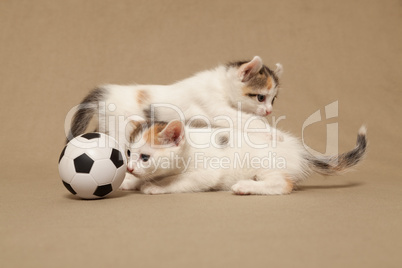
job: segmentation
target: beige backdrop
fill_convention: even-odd
[[[2,0],[0,4],[1,174],[0,199],[0,267],[90,267],[111,265],[117,267],[401,267],[402,229],[401,134],[402,2],[397,0],[325,1],[302,0],[284,1],[190,1],[168,0],[164,1],[52,0]],[[130,83],[167,84],[189,76],[198,71],[229,61],[250,58],[257,54],[272,68],[277,61],[284,65],[283,91],[276,103],[274,116],[287,116],[278,126],[301,137],[302,125],[309,115],[335,101],[339,102],[339,116],[310,126],[304,132],[307,144],[318,151],[325,151],[326,123],[339,123],[339,151],[352,149],[359,126],[364,123],[368,125],[370,147],[369,156],[356,172],[333,178],[314,176],[296,192],[287,196],[235,196],[228,192],[221,192],[152,196],[120,192],[107,199],[95,201],[80,201],[71,196],[62,185],[57,173],[57,160],[64,143],[64,120],[68,111],[80,101],[91,88],[102,83]]]

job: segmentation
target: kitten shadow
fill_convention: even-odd
[[[297,191],[301,191],[313,189],[338,189],[347,188],[358,187],[364,185],[364,183],[360,182],[350,182],[345,184],[339,185],[298,185],[295,190]]]

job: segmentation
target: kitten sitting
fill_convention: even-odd
[[[98,121],[96,125],[96,130],[118,138],[120,142],[125,136],[126,123],[131,120],[137,121],[141,120],[170,121],[174,119],[179,119],[186,122],[198,119],[209,122],[216,126],[227,126],[229,122],[245,122],[255,115],[264,117],[270,114],[279,89],[279,77],[282,72],[282,66],[278,63],[274,72],[263,64],[261,58],[257,56],[250,61],[236,62],[219,66],[214,69],[201,72],[191,77],[170,85],[105,85],[98,88],[89,93],[80,104],[73,118],[67,141],[85,132],[94,115],[98,115]],[[124,124],[119,125],[116,132],[115,125],[116,119],[111,122],[111,118],[124,117]]]
[[[363,126],[358,133],[356,148],[341,155],[316,158],[307,153],[300,141],[289,134],[283,133],[278,130],[271,130],[284,137],[283,141],[277,143],[266,138],[266,133],[225,132],[220,129],[195,129],[177,120],[168,123],[160,122],[137,124],[131,136],[132,146],[127,152],[128,160],[128,172],[139,178],[142,183],[138,185],[128,177],[123,183],[121,189],[128,189],[138,187],[144,194],[158,194],[192,192],[216,190],[231,190],[236,194],[257,194],[264,195],[287,194],[291,193],[297,183],[306,178],[309,173],[316,172],[326,175],[338,175],[360,162],[365,155],[367,142],[366,137],[366,130]]]

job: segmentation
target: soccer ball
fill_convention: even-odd
[[[65,187],[73,194],[85,199],[95,199],[104,197],[120,187],[123,181],[125,176],[127,160],[119,148],[117,142],[111,137],[102,133],[87,133],[76,137],[67,144],[60,155],[58,167],[60,176]]]

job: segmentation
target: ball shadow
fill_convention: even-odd
[[[136,194],[140,194],[140,192],[138,191],[124,191],[118,190],[104,197],[95,199],[85,199],[78,196],[76,195],[66,193],[64,196],[66,199],[82,201],[95,201],[113,199],[118,198],[122,198],[128,195]]]

